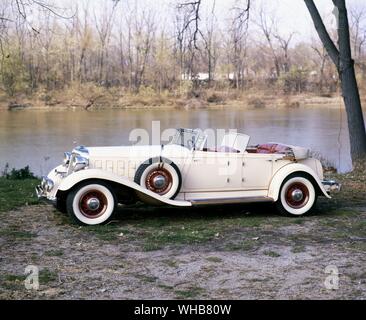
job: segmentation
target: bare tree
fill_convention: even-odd
[[[245,2],[245,7],[242,7],[240,2],[236,2],[231,10],[232,10],[234,16],[232,22],[230,29],[230,33],[232,48],[231,60],[234,67],[234,76],[235,84],[236,88],[244,89],[244,77],[245,61],[247,53],[247,47],[248,27],[249,15],[250,1]]]
[[[179,34],[181,39],[183,37],[181,35],[191,30],[192,24],[193,26],[191,34],[192,35],[189,41],[189,46],[191,53],[191,61],[195,60],[194,59],[194,49],[199,50],[198,41],[198,36],[200,36],[203,40],[206,51],[208,51],[209,45],[208,40],[204,37],[199,25],[200,17],[200,11],[202,3],[201,0],[195,1],[188,1],[178,4],[178,9],[182,11],[185,17],[183,26]],[[236,16],[234,20],[235,27],[234,28],[236,33],[235,37],[237,42],[236,44],[237,48],[236,50],[238,53],[239,48],[242,44],[243,30],[246,30],[246,28],[249,16],[250,4],[250,0],[245,0],[243,1],[237,1],[233,9],[236,11]],[[209,79],[211,79],[212,59],[212,48],[209,54]],[[239,57],[237,60],[237,64],[239,64]],[[240,65],[238,68],[242,69]],[[214,11],[214,5],[213,8]]]
[[[290,66],[289,47],[291,41],[294,35],[294,33],[290,33],[287,37],[281,36],[277,31],[274,35],[274,36],[278,41],[278,42],[283,54],[283,69],[285,73],[288,73],[290,70]]]
[[[315,64],[320,66],[319,67],[320,74],[319,77],[319,83],[318,87],[320,92],[322,92],[324,87],[325,77],[325,73],[324,75],[325,69],[325,65],[329,58],[329,56],[324,46],[320,46],[322,47],[320,48],[314,44],[313,46],[312,44],[312,48],[316,54]],[[319,62],[320,59],[320,64]]]
[[[196,53],[199,49],[198,44],[198,39],[202,34],[199,23],[200,19],[201,0],[195,1],[186,1],[182,3],[178,3],[177,8],[178,13],[177,18],[177,24],[178,28],[177,33],[177,38],[180,48],[182,67],[183,74],[190,78],[194,78],[197,72],[195,69],[195,65]]]
[[[274,41],[274,37],[275,29],[277,28],[275,18],[272,16],[271,18],[262,6],[259,11],[259,21],[257,24],[261,30],[266,40],[271,53],[276,74],[276,78],[279,78],[281,74],[281,64],[279,55],[275,47]]]
[[[192,24],[194,25],[193,29],[192,38],[189,40],[194,43],[193,44],[196,49],[198,49],[197,43],[198,39],[198,35],[200,34],[199,24],[200,18],[200,13],[202,0],[190,1],[188,0],[188,1],[178,4],[177,8],[185,13],[183,15],[186,17],[185,22],[182,28],[181,32],[183,33],[187,31],[191,26]]]
[[[140,11],[136,7],[132,12],[131,16],[127,20],[128,28],[127,45],[128,47],[127,52],[130,77],[130,88],[132,88],[134,92],[138,92],[143,82],[153,44],[155,37],[156,26],[155,21],[155,16],[153,12],[147,12],[144,10]]]
[[[211,86],[214,79],[214,74],[217,58],[217,45],[215,42],[215,26],[217,21],[215,13],[216,5],[216,0],[213,0],[211,12],[206,24],[206,32],[199,31],[203,41],[205,53],[207,60],[208,82],[209,86]]]
[[[362,26],[363,23],[366,18],[366,11],[364,8],[358,9],[360,8],[352,8],[350,11],[351,24],[351,28],[352,34],[351,39],[353,43],[353,53],[356,59],[360,59],[362,51],[363,45],[365,44],[366,40],[366,30]]]
[[[94,11],[95,20],[95,24],[98,34],[100,43],[99,64],[99,81],[104,84],[108,83],[107,78],[108,73],[105,72],[105,60],[108,59],[108,53],[107,46],[109,45],[116,7],[119,1],[113,1],[112,7],[109,6],[109,2],[105,2],[103,9],[103,13],[98,16],[99,18],[98,20]]]
[[[353,44],[352,48],[353,50],[353,54],[355,58],[356,65],[358,65],[362,72],[362,79],[365,80],[366,78],[366,63],[363,51],[364,46],[366,42],[366,28],[362,27],[366,19],[366,12],[365,8],[353,8],[350,10],[351,26],[351,40]]]
[[[44,10],[49,12],[56,17],[64,19],[68,19],[72,18],[73,14],[68,14],[68,10],[64,8],[61,8],[49,3],[49,1],[45,0],[11,0],[11,2],[14,18],[12,19],[7,18],[3,15],[0,15],[0,20],[6,19],[13,22],[18,19],[23,20],[34,32],[38,33],[40,31],[29,21],[28,16],[32,13],[33,7]]]
[[[304,0],[313,21],[316,30],[331,59],[335,65],[338,71],[341,83],[342,90],[347,116],[352,159],[354,163],[361,159],[366,157],[366,138],[365,125],[361,105],[357,82],[355,74],[354,63],[351,53],[349,26],[345,0],[332,0],[338,12],[338,48],[331,38],[321,18],[317,8],[313,0]]]
[[[77,79],[80,83],[86,80],[87,76],[87,70],[86,59],[87,51],[90,45],[92,38],[92,32],[88,16],[89,16],[89,8],[88,4],[82,8],[82,14],[83,18],[81,18],[77,14],[76,21],[76,36],[78,47],[77,75]],[[79,8],[76,9],[79,10]]]

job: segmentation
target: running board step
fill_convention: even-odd
[[[274,202],[273,198],[267,197],[237,197],[235,198],[220,198],[206,199],[188,200],[194,205],[217,204],[226,204],[245,203],[266,202]]]

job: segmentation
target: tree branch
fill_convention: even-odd
[[[339,69],[339,51],[333,41],[330,37],[317,8],[313,0],[304,0],[310,14],[316,30],[322,42],[334,64],[336,65],[337,69]]]
[[[188,20],[185,24],[181,32],[182,34],[190,27],[191,23],[194,23],[193,42],[195,49],[199,49],[198,48],[197,44],[198,36],[200,33],[199,27],[200,13],[201,1],[203,0],[196,0],[198,1],[188,2],[182,3],[177,6],[178,10],[184,9],[186,8],[190,8],[190,9],[187,16],[188,16]]]

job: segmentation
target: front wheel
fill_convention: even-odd
[[[287,215],[291,215],[300,216],[305,214],[312,210],[316,202],[317,198],[317,194],[313,184],[307,177],[301,176],[294,176],[287,178],[281,187],[279,198],[276,203],[276,207],[281,214]]]
[[[88,182],[80,185],[68,194],[66,204],[68,213],[75,223],[82,225],[95,225],[105,223],[111,219],[117,205],[116,197],[112,189],[107,184],[100,182]]]

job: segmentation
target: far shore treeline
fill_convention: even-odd
[[[254,107],[263,107],[263,100],[256,98],[269,92],[278,96],[307,95],[320,95],[327,98],[338,94],[339,86],[337,73],[318,37],[309,38],[294,31],[279,29],[280,13],[263,6],[252,6],[248,22],[238,21],[238,8],[234,3],[225,13],[219,12],[215,1],[210,2],[201,17],[199,33],[187,24],[193,13],[187,8],[179,6],[179,1],[170,1],[163,18],[159,7],[151,5],[129,5],[128,1],[102,1],[98,4],[86,1],[63,2],[66,8],[55,7],[50,10],[34,5],[20,10],[14,6],[15,1],[6,0],[0,2],[0,41],[1,47],[0,108],[41,105],[50,106],[65,105],[87,109],[96,104],[108,104],[125,106],[144,105],[169,105],[173,101],[184,106],[190,100],[200,100],[204,103],[223,104],[227,101],[238,101],[250,95],[250,104]],[[356,70],[362,95],[366,77],[365,33],[366,4],[364,8],[349,8],[352,48],[356,64]],[[336,33],[335,26],[327,26],[331,33]]]

